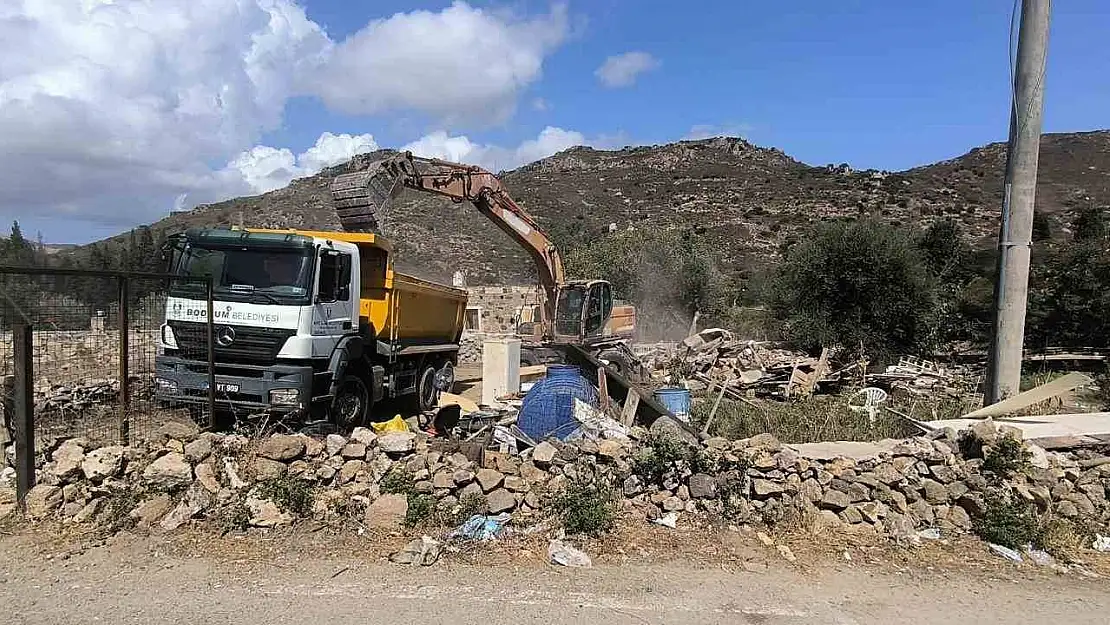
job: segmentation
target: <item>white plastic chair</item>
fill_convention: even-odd
[[[857,392],[850,397],[848,403],[848,408],[855,412],[864,412],[868,413],[870,425],[873,427],[877,416],[879,405],[887,400],[888,396],[886,391],[880,388],[874,387],[866,387]]]

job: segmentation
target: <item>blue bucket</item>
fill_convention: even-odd
[[[691,395],[689,390],[684,388],[662,388],[655,391],[653,395],[655,399],[682,421],[689,421],[691,402]]]

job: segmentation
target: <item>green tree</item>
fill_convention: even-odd
[[[888,224],[872,219],[858,221],[825,223],[817,226],[810,236],[792,248],[779,268],[771,308],[785,325],[786,335],[799,346],[811,350],[835,346],[880,359],[928,347],[934,340],[931,315],[934,302],[934,286],[921,253],[908,235]]]
[[[150,226],[142,226],[139,230],[138,243],[138,255],[140,260],[137,270],[147,272],[157,272],[160,255],[152,232]]]
[[[964,240],[960,226],[955,220],[949,218],[934,222],[918,238],[917,245],[923,254],[929,270],[934,276],[943,281],[960,281],[965,268],[969,250]]]
[[[1085,240],[1055,247],[1049,250],[1045,259],[1032,267],[1030,282],[1030,296],[1026,340],[1030,347],[1110,347],[1110,319],[1106,312],[1110,307],[1110,253],[1104,241]]]
[[[937,343],[968,340],[977,343],[984,343],[990,338],[993,283],[987,276],[993,270],[985,268],[965,239],[960,225],[952,218],[933,222],[917,239],[917,246],[921,252],[934,285],[933,326]]]
[[[35,265],[35,249],[33,243],[23,236],[19,223],[15,221],[12,226],[10,235],[0,248],[0,263],[8,266],[29,267]]]

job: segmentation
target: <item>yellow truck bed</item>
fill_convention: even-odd
[[[355,243],[359,249],[361,261],[361,286],[360,315],[375,331],[379,340],[404,345],[457,343],[463,329],[467,296],[466,290],[439,284],[395,271],[392,260],[392,244],[376,235],[361,233],[333,233],[332,238]]]
[[[382,287],[364,290],[363,297],[360,303],[360,317],[366,318],[378,334],[379,339],[404,344],[445,343],[456,343],[462,330],[468,294],[463,290],[434,283],[396,272],[390,269]]]

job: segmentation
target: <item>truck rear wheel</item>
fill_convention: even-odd
[[[371,400],[369,390],[363,377],[352,374],[344,375],[333,399],[331,407],[331,419],[341,431],[348,431],[356,427],[362,426],[369,411]]]
[[[436,385],[436,369],[431,365],[425,365],[418,377],[414,393],[408,397],[408,405],[411,411],[417,414],[435,409],[438,404],[440,393]]]

